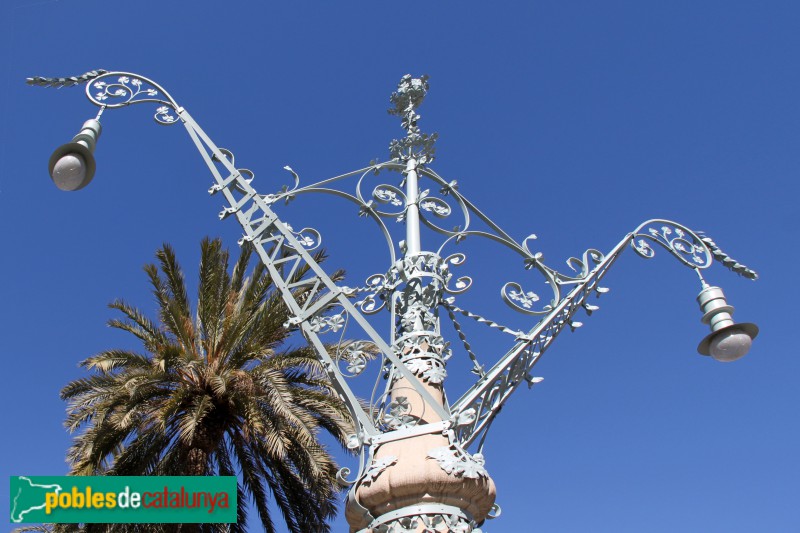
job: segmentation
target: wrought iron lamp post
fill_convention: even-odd
[[[360,468],[350,482],[350,470],[343,467],[338,480],[349,488],[346,513],[352,531],[377,532],[434,531],[470,532],[500,513],[495,501],[495,486],[484,466],[482,451],[487,431],[502,405],[523,382],[531,386],[542,380],[531,375],[532,368],[561,331],[582,326],[574,317],[581,309],[589,315],[598,308],[588,298],[608,291],[598,284],[623,251],[630,246],[640,257],[653,258],[655,243],[698,274],[703,288],[697,299],[711,332],[700,344],[698,352],[728,362],[745,355],[759,330],[754,324],[736,324],[721,289],[707,285],[701,274],[715,259],[734,272],[754,280],[756,273],[725,255],[711,239],[672,221],[648,220],[629,233],[607,254],[594,249],[566,262],[575,272],[570,276],[547,266],[531,245],[535,234],[518,242],[485,215],[459,191],[457,182],[444,179],[431,169],[436,136],[420,132],[417,111],[428,89],[427,79],[404,76],[392,96],[390,113],[401,117],[406,136],[390,144],[391,160],[305,186],[289,166],[295,184],[278,192],[260,195],[253,186],[253,172],[235,167],[233,153],[217,146],[185,110],[157,83],[135,74],[97,70],[72,78],[29,78],[31,85],[60,86],[86,84],[86,97],[101,110],[71,142],[55,150],[48,167],[58,188],[76,191],[89,183],[95,171],[93,152],[100,133],[101,112],[144,102],[157,105],[154,119],[162,125],[183,124],[216,180],[208,193],[224,195],[227,205],[220,214],[221,219],[234,215],[245,233],[238,242],[253,244],[293,315],[288,326],[296,326],[317,351],[342,399],[347,403],[358,430],[350,437],[349,448],[361,452]],[[332,194],[356,204],[359,215],[374,220],[387,242],[391,260],[387,273],[370,276],[363,287],[337,286],[308,253],[320,244],[320,233],[308,227],[297,231],[275,214],[280,203],[311,193]],[[553,293],[547,304],[517,281],[504,284],[500,295],[511,308],[535,319],[527,332],[513,329],[456,306],[456,296],[469,289],[473,281],[467,276],[456,277],[451,270],[466,260],[462,252],[445,256],[444,249],[465,239],[486,238],[510,249],[522,258],[526,270],[540,275]],[[452,350],[441,334],[442,318],[451,321],[477,378],[462,397],[450,404],[443,387]],[[511,347],[488,370],[479,362],[464,334],[458,315],[511,336]],[[360,401],[347,380],[367,374],[369,368],[384,382],[382,394],[374,392],[367,407]],[[367,316],[380,312],[389,313],[394,330],[388,341],[376,332]],[[340,342],[333,352],[321,340],[328,334],[342,337],[346,328],[359,330],[364,342]],[[436,251],[423,247],[420,234],[421,224],[444,236]],[[405,239],[395,244],[386,219],[405,222]],[[460,211],[462,223],[449,231],[433,221],[450,215]],[[386,170],[399,172],[399,185],[369,183]],[[312,274],[299,281],[291,281],[294,272],[305,264]],[[438,186],[441,196],[435,196],[419,186],[424,179]],[[355,189],[344,187],[355,180]]]

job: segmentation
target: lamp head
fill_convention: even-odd
[[[60,190],[73,191],[81,189],[90,183],[95,173],[96,165],[93,154],[96,144],[101,132],[101,126],[98,120],[93,119],[84,123],[83,128],[71,141],[57,148],[50,157],[49,164],[49,173],[54,183]]]
[[[749,323],[738,324],[733,321],[732,316],[734,308],[728,304],[722,291],[719,287],[707,287],[696,297],[703,313],[702,322],[710,325],[712,332],[704,338],[698,346],[698,352],[702,355],[708,355],[721,362],[730,362],[739,359],[748,353],[752,344],[752,340],[758,335],[759,329],[755,324]]]
[[[739,359],[747,354],[751,347],[753,339],[758,335],[759,329],[755,324],[749,323],[740,323],[713,332],[704,338],[698,347],[698,352],[703,355],[709,355],[718,361],[723,362],[730,362]]]

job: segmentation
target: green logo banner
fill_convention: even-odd
[[[185,476],[155,476],[149,477],[117,476],[11,476],[10,481],[10,522],[15,523],[235,523],[237,514],[237,482],[234,476],[205,477]]]

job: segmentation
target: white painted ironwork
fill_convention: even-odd
[[[428,89],[427,78],[403,77],[391,99],[390,113],[401,117],[406,137],[390,142],[390,162],[373,162],[363,168],[305,186],[291,167],[292,185],[266,194],[255,191],[253,171],[236,167],[233,152],[217,146],[183,107],[156,82],[132,73],[97,70],[72,78],[29,78],[32,85],[61,87],[86,83],[86,97],[103,111],[145,102],[156,106],[154,118],[161,125],[183,124],[214,177],[209,194],[221,194],[227,202],[219,218],[235,217],[245,233],[238,243],[253,245],[293,316],[287,326],[297,326],[319,355],[337,392],[346,403],[359,429],[348,441],[348,448],[361,451],[360,468],[353,481],[347,479],[351,469],[343,468],[337,477],[342,484],[351,486],[349,500],[374,532],[431,530],[477,531],[478,522],[459,508],[440,505],[407,506],[376,517],[358,501],[358,488],[376,482],[398,459],[391,454],[376,458],[376,450],[387,444],[434,435],[444,435],[448,444],[426,452],[447,474],[473,479],[488,478],[481,452],[489,427],[504,403],[523,382],[530,387],[541,381],[530,373],[542,355],[565,328],[574,330],[582,325],[574,316],[583,309],[589,316],[598,309],[589,299],[609,291],[598,284],[629,244],[643,258],[654,257],[654,242],[698,274],[716,259],[729,269],[753,280],[757,274],[729,257],[709,238],[674,222],[658,219],[647,221],[628,234],[606,255],[593,248],[566,262],[573,272],[565,274],[544,264],[542,254],[532,249],[536,234],[517,242],[460,193],[457,181],[447,181],[430,168],[437,136],[420,132],[418,109]],[[374,220],[386,241],[390,260],[388,272],[370,276],[363,287],[337,286],[309,253],[320,246],[322,236],[313,228],[296,229],[280,219],[272,207],[280,202],[289,203],[302,194],[330,194],[356,204],[359,215]],[[540,275],[551,293],[543,296],[529,289],[528,280],[508,281],[501,289],[501,299],[512,309],[537,320],[527,332],[508,327],[455,305],[457,296],[470,288],[473,280],[467,276],[456,277],[451,269],[465,263],[464,253],[444,254],[446,246],[479,237],[501,244],[521,256],[526,271]],[[445,382],[451,349],[441,334],[440,308],[451,321],[478,378],[451,407],[431,396]],[[511,346],[488,370],[474,353],[456,313],[512,337]],[[375,393],[364,408],[346,380],[363,375],[373,360],[387,383],[382,394]],[[388,310],[396,329],[388,342],[375,331],[365,316]],[[361,329],[363,340],[341,342],[331,354],[321,337],[336,333],[342,340],[349,325]],[[426,251],[421,243],[420,225],[443,236],[436,251]],[[371,187],[369,180],[391,170],[403,176],[399,185],[383,182]],[[386,220],[405,222],[405,240],[395,244]],[[460,217],[450,230],[434,220]],[[475,454],[466,452],[480,438]],[[758,331],[745,325],[751,339]],[[295,275],[307,266],[310,275]]]

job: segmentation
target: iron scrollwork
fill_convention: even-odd
[[[154,120],[161,125],[172,125],[179,121],[175,112],[178,108],[177,104],[165,90],[153,81],[141,76],[123,72],[106,72],[90,80],[86,87],[86,96],[91,102],[100,107],[115,108],[140,103],[152,103],[161,104],[155,111]]]
[[[655,219],[644,223],[634,231],[631,246],[637,254],[645,258],[651,258],[656,254],[648,241],[657,243],[669,252],[680,261],[691,268],[705,269],[711,265],[714,257],[705,242],[694,232],[682,225],[671,221]]]
[[[428,456],[449,473],[467,478],[487,477],[481,453],[469,455],[465,450],[481,432],[484,436],[500,407],[521,383],[535,384],[541,381],[530,373],[540,356],[567,325],[573,329],[581,325],[572,318],[581,307],[589,314],[598,308],[588,303],[587,297],[607,291],[597,284],[628,243],[640,257],[653,258],[655,242],[691,269],[707,269],[715,258],[733,271],[754,279],[757,274],[724,254],[711,239],[674,222],[656,219],[643,223],[607,256],[591,248],[580,257],[566,260],[572,274],[562,273],[544,264],[542,254],[531,249],[535,234],[517,242],[460,193],[456,181],[446,181],[427,166],[433,161],[436,136],[420,133],[417,110],[428,89],[427,78],[403,77],[391,99],[390,113],[401,117],[407,136],[390,144],[391,162],[371,162],[368,167],[302,187],[297,173],[286,165],[295,182],[272,194],[258,195],[250,185],[255,176],[249,169],[235,169],[233,154],[198,136],[200,129],[163,88],[146,78],[128,73],[97,70],[72,78],[29,78],[32,85],[61,87],[85,83],[88,100],[104,109],[141,103],[157,103],[155,121],[166,126],[183,120],[206,161],[211,161],[210,151],[229,175],[225,177],[208,164],[218,181],[209,192],[223,192],[230,203],[220,218],[236,213],[247,234],[243,239],[256,245],[273,244],[269,253],[260,249],[275,277],[282,274],[284,262],[317,266],[305,252],[320,247],[321,235],[310,227],[297,231],[277,217],[269,207],[280,200],[288,203],[300,194],[318,192],[339,196],[357,204],[360,215],[376,220],[389,246],[392,266],[387,274],[370,275],[364,288],[338,287],[320,272],[307,283],[308,295],[295,300],[290,288],[283,288],[283,299],[300,309],[291,326],[302,322],[306,337],[313,339],[338,391],[346,400],[360,428],[348,438],[348,448],[360,449],[379,433],[411,429],[424,419],[426,405],[438,413],[455,437],[451,446],[430,450]],[[542,315],[542,319],[526,335],[459,308],[443,294],[461,294],[473,284],[468,276],[454,278],[449,267],[461,265],[467,257],[459,252],[442,259],[444,246],[472,236],[483,237],[503,245],[521,255],[524,269],[538,271],[552,292],[552,298],[542,297],[525,283],[508,282],[500,289],[504,302],[526,315]],[[433,196],[430,189],[414,191],[422,224],[446,237],[437,251],[412,254],[396,260],[394,242],[383,219],[405,220],[411,194],[403,191],[405,177],[398,186],[385,183],[375,185],[366,198],[361,192],[368,179],[384,170],[410,172],[412,158],[419,176],[435,182],[443,198]],[[419,381],[440,385],[446,377],[445,362],[451,353],[439,330],[438,306],[445,306],[480,378],[449,410],[436,403]],[[488,372],[479,364],[454,316],[456,312],[516,337],[514,346]],[[340,340],[331,358],[316,334],[345,332],[349,316],[358,317],[355,307],[367,315],[387,308],[398,321],[391,349],[368,325],[361,324],[374,342]],[[390,385],[401,374],[412,386],[392,387],[366,410],[339,378],[360,375],[380,351]],[[474,524],[462,516],[447,516],[439,511],[404,517],[377,525],[376,531],[416,531],[421,521],[428,528],[446,525],[453,531],[469,531]],[[397,460],[391,455],[364,465],[363,455],[357,483],[369,484]],[[464,219],[450,230],[433,223],[425,214],[444,219],[460,210]],[[359,174],[354,193],[333,188],[330,184]],[[346,309],[339,314],[325,315],[335,300]],[[348,485],[349,469],[342,469],[336,478]],[[367,295],[354,305],[347,299],[361,293]],[[474,229],[471,222],[480,221],[488,229]],[[309,303],[318,301],[319,306],[309,309]],[[421,405],[419,414],[411,406]]]

